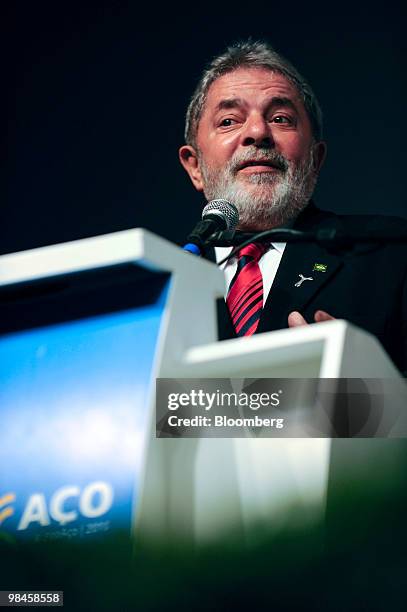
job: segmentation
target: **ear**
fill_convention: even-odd
[[[183,145],[179,150],[179,158],[182,165],[188,174],[195,188],[199,191],[203,191],[203,182],[197,153],[193,147],[189,145]]]
[[[318,175],[327,155],[327,145],[325,141],[319,141],[313,145],[313,161],[314,171],[316,176]]]

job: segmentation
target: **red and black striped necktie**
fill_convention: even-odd
[[[248,336],[253,334],[257,329],[263,306],[263,281],[261,272],[258,263],[263,254],[268,250],[268,246],[260,243],[251,243],[240,250],[238,257],[238,264],[236,273],[230,284],[226,301],[236,332],[238,336]]]

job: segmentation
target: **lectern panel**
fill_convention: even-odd
[[[94,537],[116,529],[130,530],[133,512],[137,507],[144,450],[156,349],[167,296],[168,277],[157,275],[154,281],[156,291],[148,293],[149,298],[141,299],[142,289],[135,293],[133,284],[127,287],[127,298],[124,284],[100,283],[98,287],[84,284],[73,288],[70,293],[77,300],[81,292],[87,302],[87,316],[76,316],[66,322],[62,311],[50,319],[61,319],[49,325],[37,323],[30,328],[8,333],[0,337],[0,530],[17,539],[51,540]],[[100,300],[105,294],[105,307],[98,303],[93,304],[94,316],[90,315],[95,295]],[[58,307],[58,299],[53,295],[52,305]],[[20,309],[24,311],[24,301],[20,295]],[[38,302],[44,301],[44,295],[39,292]],[[134,303],[138,305],[130,307],[132,290]],[[66,304],[67,292],[60,304]]]

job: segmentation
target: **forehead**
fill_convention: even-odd
[[[295,86],[284,76],[280,73],[272,71],[268,69],[259,67],[251,67],[249,68],[240,68],[221,76],[212,83],[208,91],[204,112],[213,110],[222,99],[234,98],[238,97],[255,103],[269,97],[282,97],[291,99],[300,110],[305,110],[299,93]]]

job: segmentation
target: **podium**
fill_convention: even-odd
[[[296,508],[295,517],[308,524],[323,520],[332,487],[352,469],[352,477],[362,479],[378,465],[389,474],[405,469],[403,440],[350,440],[323,438],[230,438],[162,439],[155,436],[155,379],[160,378],[221,378],[332,379],[351,378],[391,380],[398,398],[405,392],[405,383],[375,337],[341,320],[220,342],[216,339],[216,299],[224,295],[224,274],[213,264],[185,252],[145,230],[136,229],[8,255],[0,256],[0,532],[12,539],[56,540],[102,537],[117,528],[147,540],[173,539],[193,543],[215,542],[231,530],[249,541],[252,528],[277,529],[290,520],[287,508]]]

